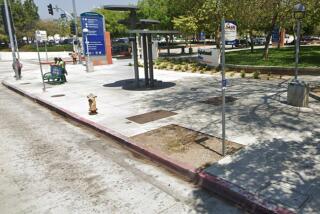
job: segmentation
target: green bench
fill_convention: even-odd
[[[53,84],[62,84],[66,82],[66,77],[65,79],[63,68],[61,66],[55,65],[51,65],[50,68],[50,72],[46,73],[43,75],[43,79],[46,83]]]

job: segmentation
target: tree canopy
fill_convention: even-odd
[[[35,32],[36,24],[39,20],[38,8],[34,2],[33,0],[8,0],[8,2],[11,8],[11,11],[16,34],[18,39],[20,39],[25,36],[29,37],[33,37]],[[7,36],[5,34],[4,30],[3,19],[1,18],[0,21],[0,39],[7,39]],[[0,4],[3,4],[3,0],[0,0]],[[2,17],[6,14],[1,14],[1,17]]]

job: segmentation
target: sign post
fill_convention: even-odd
[[[234,32],[230,26],[226,23],[224,18],[222,18],[221,25],[221,39],[222,43],[221,46],[221,72],[222,80],[221,84],[222,94],[222,154],[224,157],[226,153],[225,142],[226,135],[225,130],[225,98],[226,82],[227,82],[225,78],[225,55],[226,35],[226,30],[227,28],[228,35],[230,40],[234,38]]]
[[[46,31],[38,30],[36,32],[36,38],[37,42],[44,42],[45,44],[46,60],[47,62],[48,60],[47,45],[47,33]]]
[[[36,39],[36,45],[38,54],[38,58],[40,67],[41,75],[43,86],[43,90],[45,93],[46,89],[46,88],[43,76],[43,70],[41,62],[41,59],[39,51],[39,41],[44,38],[44,35],[45,35],[45,40],[47,38],[46,36],[46,31],[40,31],[38,30],[37,29],[35,37]],[[43,32],[45,32],[45,34],[44,34]]]

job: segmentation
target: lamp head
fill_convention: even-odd
[[[296,19],[300,19],[304,18],[306,11],[306,9],[304,5],[300,3],[296,5],[295,5],[293,10],[294,14],[294,16]]]

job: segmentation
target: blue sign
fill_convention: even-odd
[[[81,19],[81,23],[82,31],[84,30],[82,29],[88,29],[88,32],[86,33],[83,32],[83,40],[84,54],[87,55],[89,51],[89,56],[105,56],[106,54],[105,33],[105,22],[104,18],[105,17],[100,14],[92,12],[85,12],[80,15]],[[88,49],[86,43],[88,40]]]
[[[201,32],[200,35],[200,40],[204,41],[206,38],[205,32]]]
[[[272,32],[272,42],[274,43],[278,43],[280,39],[280,30],[277,26]]]

